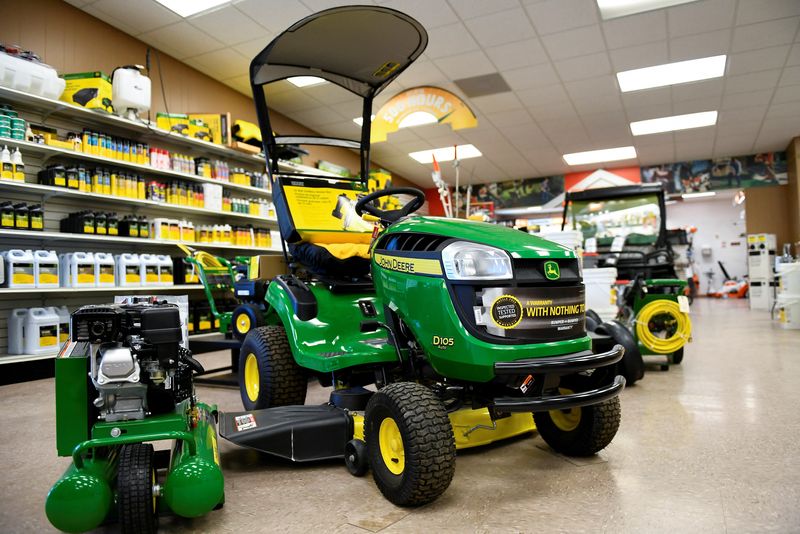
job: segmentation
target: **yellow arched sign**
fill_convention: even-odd
[[[371,127],[371,143],[386,141],[388,133],[396,131],[404,119],[415,113],[426,113],[433,117],[430,122],[446,123],[450,124],[453,130],[477,127],[477,118],[470,108],[456,95],[446,90],[434,87],[423,86],[409,89],[397,94],[384,104],[376,114]]]

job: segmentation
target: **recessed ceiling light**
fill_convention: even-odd
[[[573,153],[563,155],[564,161],[569,165],[581,165],[602,162],[623,160],[630,159],[635,159],[637,156],[634,146],[626,146],[613,148]]]
[[[160,4],[179,15],[185,18],[221,5],[229,3],[229,0],[155,0]]]
[[[630,124],[631,131],[634,136],[638,136],[672,131],[711,126],[717,123],[718,111],[709,111],[703,112],[679,115],[652,119],[632,122]]]
[[[673,6],[698,1],[696,0],[597,0],[597,4],[603,20],[607,20],[615,18],[634,14]]]
[[[459,160],[468,159],[482,156],[482,154],[473,144],[457,145],[454,150],[453,146],[446,147],[409,153],[410,157],[423,164],[427,164],[432,163],[434,156],[438,162],[451,161],[455,159],[456,153]]]
[[[287,78],[287,81],[298,87],[304,87],[311,86],[324,83],[328,83],[323,79],[318,77],[312,76],[296,76],[294,77]]]
[[[355,123],[360,127],[363,123],[363,117],[360,116],[353,119],[351,120]],[[374,120],[375,116],[374,114],[372,115],[371,116],[371,120]]]
[[[709,79],[724,76],[727,55],[715,56],[666,64],[620,72],[617,75],[621,91],[627,92]]]
[[[709,192],[704,192],[690,193],[682,194],[681,197],[686,200],[693,199],[715,196],[717,192],[711,191]]]

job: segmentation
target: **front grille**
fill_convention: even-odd
[[[420,233],[413,233],[403,233],[389,234],[382,238],[375,248],[379,250],[398,251],[425,252],[431,252],[436,250],[446,241],[451,238],[443,236]]]

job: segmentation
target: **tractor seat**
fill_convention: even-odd
[[[369,249],[369,244],[363,243],[322,243],[300,242],[288,245],[289,251],[294,260],[305,267],[310,273],[323,277],[337,279],[349,278],[353,279],[365,277],[370,272]]]

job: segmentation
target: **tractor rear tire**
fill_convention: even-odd
[[[231,316],[230,329],[236,339],[242,342],[250,330],[264,326],[264,320],[263,313],[260,307],[252,303],[243,303],[236,307]]]
[[[587,309],[585,313],[586,318],[588,318],[594,321],[595,325],[601,325],[603,322],[602,318],[600,317],[598,313],[591,309]]]
[[[676,365],[681,363],[683,359],[684,355],[684,347],[681,347],[680,349],[672,354],[670,358],[670,363]]]
[[[280,406],[301,405],[305,403],[308,381],[306,373],[296,362],[292,353],[284,328],[276,324],[252,329],[245,338],[240,348],[239,365],[239,380],[241,396],[245,410],[253,410]]]
[[[443,403],[429,388],[413,382],[398,382],[384,387],[372,396],[366,408],[365,421],[365,435],[370,463],[376,485],[387,499],[398,506],[420,506],[434,501],[449,487],[455,472],[456,447],[451,424]]]
[[[156,481],[156,473],[154,463],[154,450],[152,444],[134,443],[120,447],[117,480],[117,502],[120,527],[123,534],[148,534],[157,532],[156,498],[153,492]],[[77,509],[75,513],[81,513]]]
[[[584,457],[593,455],[607,446],[615,436],[619,427],[621,416],[620,399],[616,397],[602,403],[568,410],[556,410],[548,412],[533,413],[536,429],[547,444],[557,452],[569,456]]]

